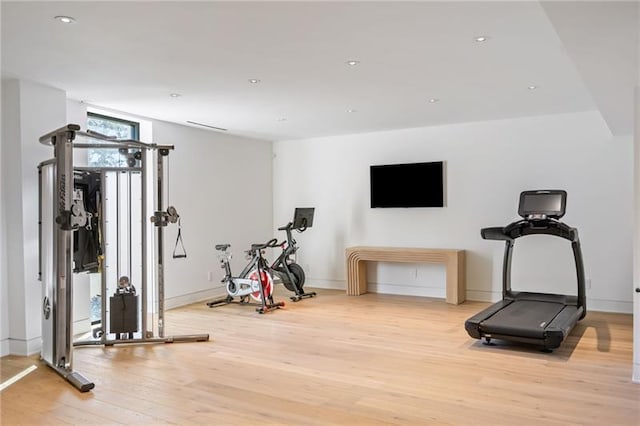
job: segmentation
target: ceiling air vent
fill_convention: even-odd
[[[186,121],[186,122],[191,124],[200,126],[216,130],[223,131],[227,131],[228,129],[218,127],[201,123],[196,122],[192,121]]]

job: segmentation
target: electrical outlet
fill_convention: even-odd
[[[589,277],[587,277],[585,281],[586,290],[587,289],[591,289],[591,278]]]
[[[409,269],[409,279],[415,281],[417,278],[418,273],[418,269],[416,268],[413,268]]]
[[[211,282],[213,281],[213,273],[212,271],[208,271],[207,276],[208,281]]]

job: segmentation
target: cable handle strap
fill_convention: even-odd
[[[172,257],[175,259],[180,258],[186,258],[187,256],[182,237],[181,232],[181,220],[178,216],[178,231],[175,246],[174,248]],[[178,253],[177,255],[176,251],[178,250],[178,246],[182,247],[181,248],[182,253]]]

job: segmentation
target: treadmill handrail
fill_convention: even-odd
[[[481,229],[481,235],[483,239],[492,240],[499,240],[510,241],[528,235],[536,235],[540,234],[551,235],[566,239],[572,242],[579,242],[578,230],[564,223],[557,220],[548,218],[543,220],[534,220],[526,219],[513,222],[504,227],[490,227]]]
[[[483,239],[492,240],[501,240],[505,241],[505,248],[503,264],[503,299],[510,296],[511,292],[511,269],[512,255],[515,241],[514,240],[523,236],[543,234],[563,238],[570,241],[576,269],[577,287],[577,306],[583,308],[581,319],[586,315],[586,302],[585,275],[580,242],[577,229],[555,219],[551,218],[537,220],[525,219],[513,222],[504,227],[490,227],[481,229],[481,235]]]
[[[486,240],[506,240],[504,241],[512,240],[512,238],[504,232],[505,227],[489,227],[487,228],[481,228],[481,234],[482,238]]]

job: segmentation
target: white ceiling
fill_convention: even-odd
[[[228,129],[228,133],[273,140],[303,138],[516,117],[593,110],[600,110],[613,133],[631,133],[633,126],[633,89],[636,73],[637,2],[606,2],[597,8],[576,2],[542,4],[535,2],[59,2],[2,2],[2,75],[27,79],[66,90],[68,97],[100,106],[177,123],[194,121]],[[53,19],[57,15],[72,15],[77,21],[67,26]],[[484,44],[473,41],[479,34],[491,37]],[[356,67],[345,64],[351,59],[361,61]],[[251,78],[261,79],[257,85],[247,82]],[[169,93],[181,93],[179,98],[170,98]],[[602,63],[615,64],[603,71]]]

